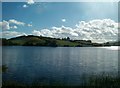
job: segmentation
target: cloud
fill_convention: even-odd
[[[12,26],[11,28],[15,29],[19,28],[17,26]]]
[[[34,0],[27,0],[27,4],[25,4],[21,7],[26,8],[35,3]]]
[[[0,28],[1,26],[3,30],[9,30],[10,29],[9,22],[5,21],[4,19],[3,22],[0,22]]]
[[[120,28],[117,22],[114,21],[110,19],[95,19],[97,20],[92,20],[87,22],[85,21],[81,21],[77,24],[76,24],[74,28],[70,27],[60,26],[62,27],[53,27],[49,29],[43,29],[37,30],[33,30],[31,34],[39,36],[41,35],[42,36],[57,38],[61,38],[70,37],[71,39],[78,40],[92,40],[94,42],[103,42],[114,41],[118,40],[118,36],[119,32],[118,31]],[[19,36],[23,35],[27,35],[28,34],[14,31],[7,31],[8,30],[12,28],[16,29],[17,27],[16,25],[24,25],[21,23],[25,23],[23,24],[30,27],[33,25],[31,24],[26,24],[26,23],[14,20],[11,20],[7,21],[3,20],[3,22],[0,22],[0,26],[2,26],[2,28],[7,29],[7,30],[2,32],[3,36],[4,37],[8,37],[6,38]],[[17,24],[15,25],[11,27],[10,24]]]
[[[13,31],[2,31],[4,32],[0,32],[0,36],[2,36],[4,38],[8,38],[20,36],[25,35],[26,36],[28,34],[25,33]]]
[[[64,22],[66,22],[66,19],[62,19],[61,21]]]
[[[101,42],[114,41],[118,39],[118,23],[117,23],[114,21],[110,19],[105,19],[101,20],[99,19],[95,19],[97,20],[92,20],[88,22],[82,21],[81,20],[78,24],[77,23],[75,28],[74,28],[62,26],[63,27],[53,27],[50,29],[34,30],[32,33],[32,34],[40,36],[40,35],[43,36],[58,38],[70,37],[71,39],[82,40],[92,40],[94,42]]]
[[[33,25],[31,24],[27,24],[23,22],[15,20],[16,19],[11,19],[7,21],[3,20],[4,21],[0,22],[0,26],[2,29],[3,30],[15,29],[19,28],[16,26],[26,26],[31,27]]]
[[[28,27],[32,27],[32,24],[28,24]]]
[[[27,0],[27,4],[31,4],[30,5],[35,3],[34,0]]]
[[[13,24],[20,25],[24,26],[26,24],[23,22],[21,22],[14,19],[10,19],[12,20],[9,20],[9,23]]]
[[[29,6],[25,4],[24,3],[23,8],[27,8]]]
[[[13,29],[17,29],[17,26],[10,26],[10,23],[7,21],[3,20],[3,22],[0,22],[0,27],[4,30],[8,30],[12,28]]]
[[[97,19],[98,20],[94,20],[87,22],[83,21],[79,22],[80,23],[76,25],[76,30],[75,28],[76,33],[77,33],[83,38],[92,40],[96,41],[101,42],[113,41],[118,39],[118,23],[117,23],[114,21],[110,19],[105,19],[101,20]]]

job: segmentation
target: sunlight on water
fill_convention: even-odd
[[[120,47],[118,46],[112,46],[108,47],[100,47],[103,48],[111,50],[120,50]]]

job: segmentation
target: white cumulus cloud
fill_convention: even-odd
[[[6,38],[10,38],[19,36],[26,35],[24,36],[28,35],[25,33],[13,31],[2,31],[4,32],[0,32],[0,37],[1,35],[4,39],[4,36]]]
[[[34,0],[27,0],[27,3],[31,5],[32,4],[34,4]]]
[[[11,19],[7,21],[3,20],[4,21],[0,22],[0,28],[3,30],[15,29],[19,28],[16,26],[26,26],[31,27],[33,25],[31,24],[27,24],[23,22],[15,20],[16,19]]]
[[[11,28],[15,29],[19,28],[17,26],[12,26]]]
[[[1,26],[3,30],[9,30],[10,29],[9,22],[5,21],[4,19],[3,22],[0,22],[0,28]]]
[[[13,24],[20,25],[24,26],[26,24],[23,22],[21,22],[14,19],[10,19],[9,22],[9,23]]]
[[[61,26],[63,27],[52,27],[51,29],[47,29],[35,30],[32,32],[32,34],[40,36],[40,35],[43,36],[51,37],[60,38],[70,37],[71,39],[82,40],[92,40],[94,42],[100,42],[115,41],[118,39],[118,23],[117,23],[114,21],[110,19],[105,19],[101,20],[99,19],[95,19],[97,20],[92,20],[88,22],[82,21],[81,20],[78,24],[77,23],[75,28],[67,27]]]
[[[32,27],[32,24],[28,24],[28,27]]]

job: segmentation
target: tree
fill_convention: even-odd
[[[68,38],[67,36],[67,40],[70,40],[69,36]]]

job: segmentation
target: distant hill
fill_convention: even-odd
[[[107,42],[103,44],[106,46],[108,45],[113,46],[120,46],[120,41],[116,42]]]
[[[92,43],[92,41],[90,40],[70,40],[70,39],[69,37],[61,39],[57,38],[44,37],[40,36],[29,35],[27,36],[21,36],[9,39],[1,39],[2,41],[2,45],[5,46],[41,46],[56,47],[82,47],[97,46],[112,46],[117,45],[117,47],[120,43],[120,42],[110,43],[109,42],[101,44],[97,43]]]

